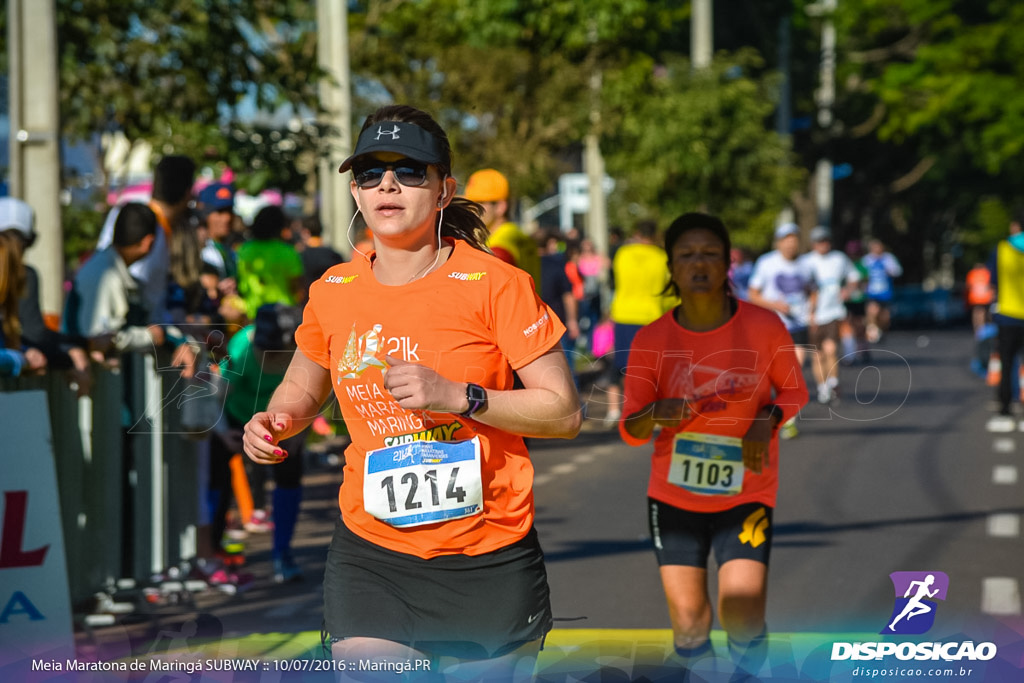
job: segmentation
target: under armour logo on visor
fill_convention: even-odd
[[[384,135],[390,135],[392,140],[400,139],[399,133],[400,129],[396,124],[392,131],[384,131],[381,126],[378,129],[377,134],[375,139],[378,140]]]

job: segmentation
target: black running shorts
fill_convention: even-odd
[[[692,512],[649,498],[648,515],[651,534],[659,566],[678,565],[707,568],[709,554],[713,548],[718,566],[732,559],[750,559],[768,565],[772,539],[772,508],[759,503],[743,504],[725,511],[712,513]]]
[[[465,659],[483,659],[501,656],[544,636],[553,625],[543,554],[535,530],[516,543],[481,556],[453,555],[425,559],[389,550],[358,537],[339,519],[328,553],[324,580],[325,630],[332,640],[356,637],[379,638],[408,645],[433,656],[450,656]]]

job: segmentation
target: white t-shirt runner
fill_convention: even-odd
[[[815,323],[821,325],[845,319],[847,312],[842,297],[842,290],[845,285],[858,282],[861,278],[859,273],[850,259],[841,251],[833,250],[825,254],[812,251],[802,256],[800,260],[811,272],[817,287],[817,301],[815,311]]]
[[[758,290],[764,298],[770,301],[785,301],[789,306],[789,314],[779,314],[789,331],[805,329],[808,325],[809,313],[809,295],[814,287],[814,278],[809,268],[799,259],[789,260],[776,250],[763,255],[756,261],[749,285],[753,289]]]

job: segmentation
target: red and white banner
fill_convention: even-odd
[[[46,394],[41,391],[0,393],[0,422],[3,426],[0,438],[0,675],[34,659],[63,659],[74,656],[72,620],[50,422]]]

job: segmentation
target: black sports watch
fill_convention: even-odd
[[[470,417],[484,407],[487,402],[487,395],[486,391],[482,386],[472,383],[467,383],[466,396],[469,405],[468,409],[460,414],[465,417]]]

